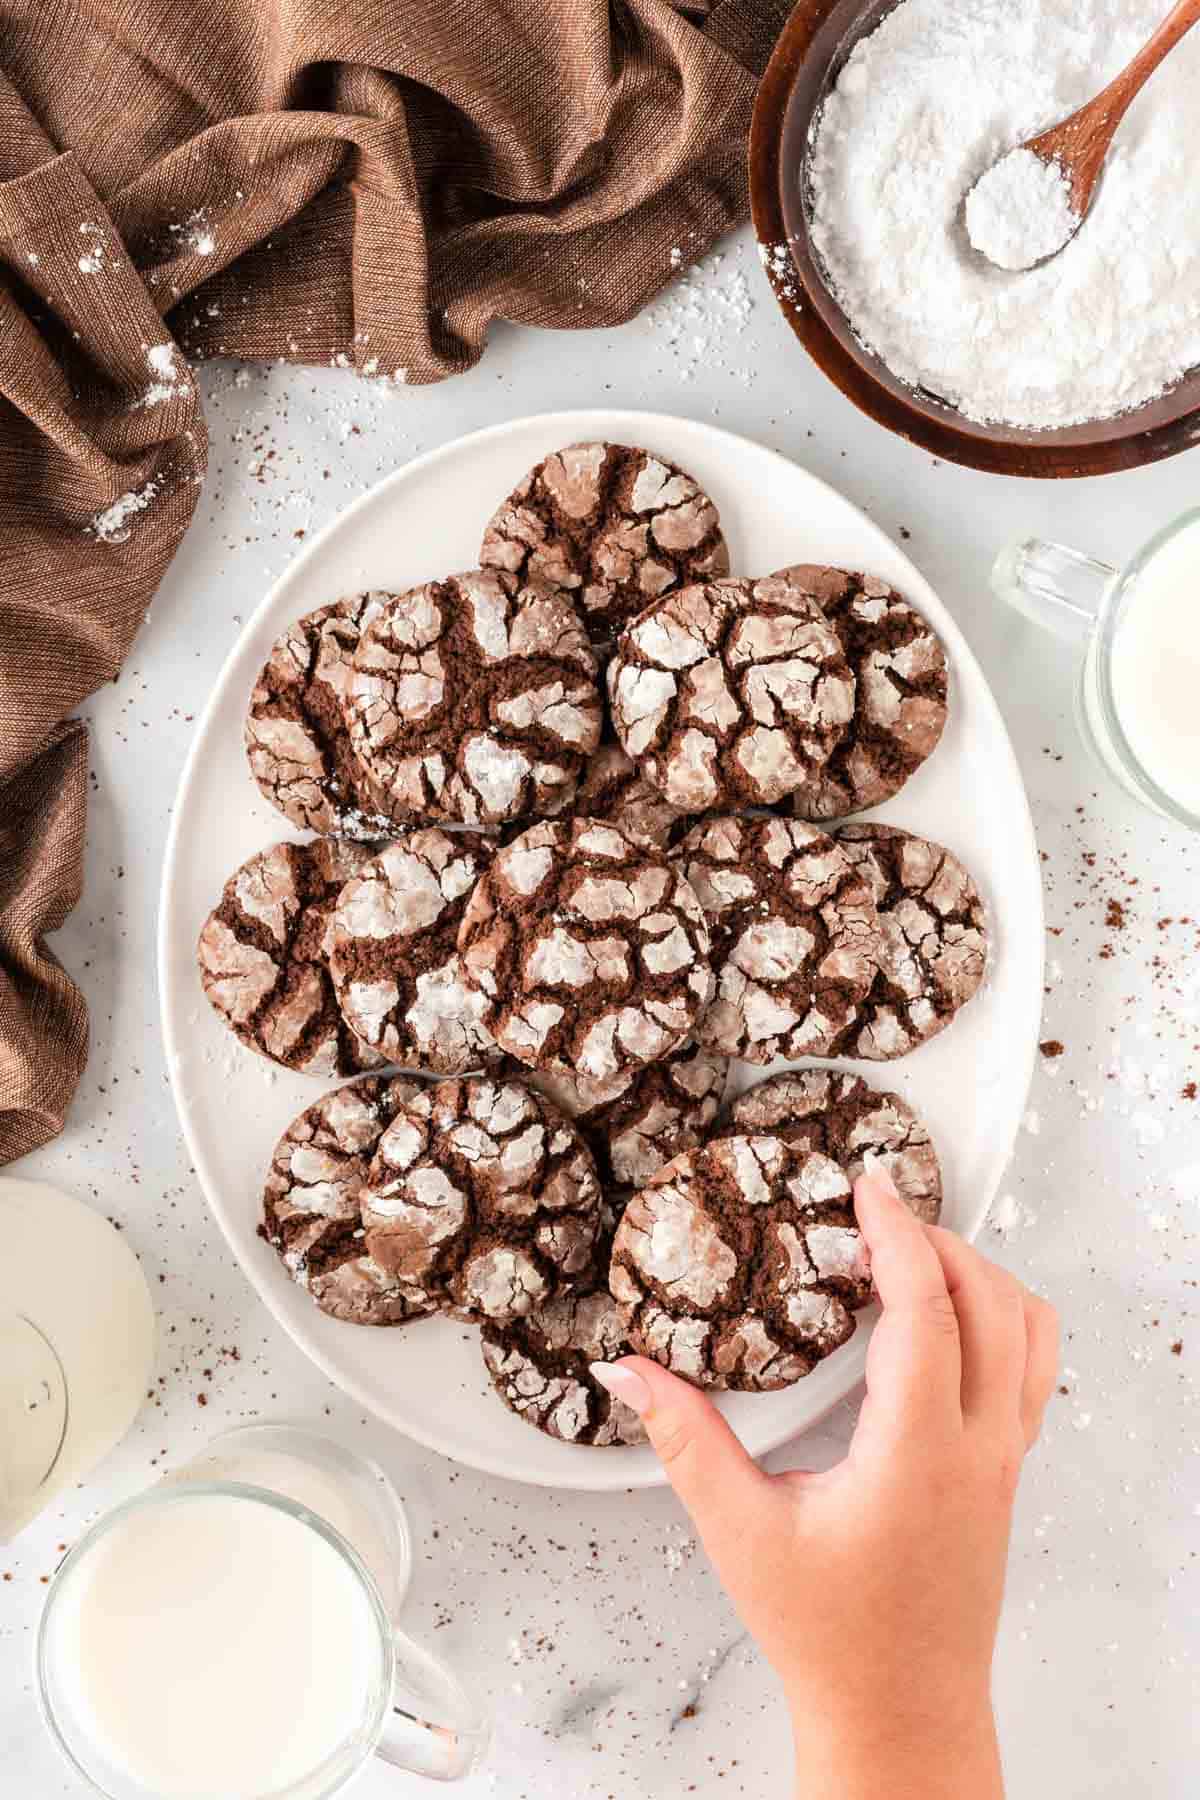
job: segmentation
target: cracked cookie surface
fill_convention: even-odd
[[[595,657],[574,603],[562,593],[490,569],[426,583],[393,599],[375,615],[360,636],[346,690],[345,712],[349,737],[371,805],[397,822],[438,820],[488,826],[560,812],[570,804],[588,758],[599,742],[602,714]]]
[[[880,926],[868,884],[833,839],[804,821],[771,817],[722,817],[698,823],[673,852],[701,903],[709,923],[716,986],[714,998],[697,1027],[697,1040],[713,1050],[761,1065],[778,1057],[826,1056],[857,1017],[857,1009],[875,979]]]
[[[328,967],[330,915],[345,882],[361,871],[372,855],[371,847],[324,838],[309,844],[280,843],[247,860],[230,878],[199,936],[198,955],[202,985],[212,1006],[246,1046],[271,1060],[305,1074],[333,1076],[381,1066],[385,1059],[357,1038],[341,1016]]]
[[[753,581],[733,578],[701,583],[667,595],[636,618],[622,634],[607,673],[612,721],[623,748],[670,804],[689,813],[773,804],[818,774],[847,730],[854,715],[855,682],[839,637],[815,600],[783,575]]]
[[[859,1075],[823,1069],[807,1069],[771,1075],[737,1096],[714,1136],[772,1134],[829,1157],[844,1169],[852,1184],[862,1174],[879,1165],[886,1169],[911,1212],[925,1223],[936,1223],[943,1203],[941,1169],[928,1129],[910,1105],[900,1095],[875,1089]]]
[[[779,574],[813,596],[838,635],[856,682],[855,710],[850,725],[821,769],[793,793],[791,805],[796,816],[812,821],[832,820],[879,805],[899,791],[938,745],[947,718],[948,674],[945,652],[938,635],[915,607],[879,577],[816,565],[793,565]]]
[[[277,1252],[289,1274],[325,1313],[349,1323],[380,1326],[402,1324],[430,1314],[426,1298],[407,1289],[366,1252],[360,1205],[361,1192],[377,1143],[400,1108],[421,1093],[423,1084],[412,1077],[365,1076],[325,1095],[294,1120],[277,1143],[265,1184],[261,1234]]]
[[[573,596],[595,641],[610,640],[624,623],[661,594],[705,577],[724,575],[730,564],[715,505],[691,477],[671,463],[641,448],[598,442],[570,445],[544,459],[523,479],[487,524],[480,554],[481,563],[520,577],[533,576]]]
[[[725,1137],[677,1157],[630,1201],[614,1238],[609,1282],[634,1348],[700,1386],[764,1392],[795,1383],[854,1333],[853,1310],[867,1304],[871,1295],[869,1257],[854,1218],[849,1178],[831,1158],[773,1134]]]
[[[589,761],[572,808],[572,816],[597,818],[615,824],[634,842],[657,848],[666,848],[676,828],[687,815],[671,806],[618,744],[607,743],[601,745]]]
[[[296,619],[277,640],[253,690],[243,735],[251,772],[264,797],[295,825],[319,834],[376,840],[388,835],[387,820],[361,806],[361,773],[350,744],[343,705],[353,655],[362,629],[393,596],[377,590],[352,596]]]
[[[591,1150],[606,1194],[624,1199],[682,1151],[704,1142],[716,1121],[727,1084],[729,1059],[691,1042],[655,1064],[623,1069],[606,1081],[592,1081],[574,1074],[529,1070],[525,1077],[573,1120]]]
[[[880,942],[876,972],[857,1019],[842,1035],[836,1054],[883,1061],[902,1056],[942,1031],[977,991],[986,972],[990,943],[985,908],[972,878],[960,860],[942,845],[887,825],[857,824],[840,827],[835,838],[870,887],[880,918]]]
[[[702,910],[681,869],[657,852],[635,844],[612,824],[576,819],[532,826],[498,852],[469,899],[458,941],[464,975],[484,996],[483,1024],[499,1046],[526,1066],[563,1071],[595,1081],[609,1081],[625,1069],[659,1061],[689,1038],[710,995],[709,937]]]
[[[606,1287],[586,1293],[565,1294],[506,1326],[486,1325],[481,1335],[483,1360],[496,1392],[510,1411],[548,1435],[566,1442],[601,1447],[635,1445],[647,1442],[647,1434],[637,1414],[602,1388],[589,1371],[592,1361],[611,1361],[631,1352],[620,1311]]]
[[[594,1163],[579,1133],[548,1100],[520,1082],[474,1078],[444,1081],[424,1090],[400,1111],[380,1139],[361,1198],[367,1250],[390,1276],[434,1305],[468,1321],[506,1323],[595,1275],[595,1248],[600,1230],[601,1194]]]
[[[330,971],[342,1013],[356,1036],[391,1062],[451,1074],[466,1072],[497,1053],[480,1021],[481,995],[464,983],[455,942],[467,899],[494,850],[491,841],[477,833],[428,827],[404,830],[344,885],[330,919]]]

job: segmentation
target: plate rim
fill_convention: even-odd
[[[1037,931],[1039,980],[1031,989],[1032,1014],[1020,1091],[1027,1096],[1035,1067],[1045,959],[1044,896],[1038,869],[1037,842],[1026,789],[1010,735],[986,675],[952,613],[904,549],[853,500],[792,457],[756,439],[700,419],[633,408],[591,407],[529,414],[464,433],[409,460],[388,473],[331,518],[289,562],[238,630],[203,706],[174,797],[160,880],[155,962],[159,989],[159,1015],[174,1110],[205,1202],[254,1295],[307,1358],[341,1390],[383,1424],[460,1466],[470,1467],[498,1479],[555,1490],[598,1492],[649,1490],[668,1486],[666,1474],[654,1460],[622,1473],[619,1462],[605,1462],[608,1477],[584,1446],[563,1446],[583,1457],[577,1477],[566,1468],[552,1479],[535,1469],[517,1468],[481,1448],[468,1458],[446,1449],[431,1433],[382,1412],[375,1394],[302,1331],[257,1276],[226,1215],[219,1185],[191,1128],[179,1075],[180,1053],[174,1018],[175,987],[170,975],[172,892],[191,789],[197,780],[207,731],[231,684],[241,648],[275,606],[278,597],[324,549],[327,542],[387,493],[462,453],[533,430],[562,429],[561,442],[581,441],[581,433],[614,441],[652,442],[655,430],[699,432],[718,441],[733,458],[747,447],[782,464],[853,514],[868,533],[885,542],[935,598],[948,623],[953,655],[978,676],[979,702],[990,710],[994,732],[1008,762],[1009,785],[1020,797],[1019,815],[1027,864],[1036,877],[1031,886]],[[812,1418],[755,1452],[756,1459],[767,1456],[817,1426],[862,1383],[869,1333],[860,1329],[844,1348],[847,1383]],[[970,1243],[978,1236],[1017,1137],[993,1151],[983,1188],[989,1196],[960,1234]],[[843,1063],[823,1061],[821,1067],[839,1067]]]

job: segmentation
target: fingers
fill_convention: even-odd
[[[857,1180],[854,1192],[856,1215],[871,1253],[873,1278],[884,1309],[870,1346],[867,1369],[868,1405],[863,1420],[870,1433],[881,1432],[894,1438],[906,1436],[918,1422],[955,1429],[961,1422],[961,1363],[958,1322],[939,1257],[920,1223],[902,1202],[886,1172],[874,1172]]]
[[[964,1416],[1004,1431],[1018,1424],[1027,1447],[1035,1440],[1055,1380],[1058,1345],[1057,1317],[1052,1306],[1032,1295],[1015,1276],[994,1264],[949,1231],[930,1226],[926,1233],[941,1261],[958,1316],[962,1355],[962,1404]]]
[[[1045,1410],[1055,1386],[1058,1365],[1059,1337],[1058,1319],[1054,1307],[1026,1291],[1024,1299],[1027,1351],[1021,1399],[1021,1418],[1027,1447],[1032,1446],[1039,1435]]]
[[[1019,1422],[1027,1349],[1023,1288],[1015,1277],[986,1259],[953,1233],[933,1225],[926,1229],[929,1240],[939,1258],[958,1318],[962,1365],[961,1396],[964,1419],[982,1421],[1004,1431]]]
[[[726,1559],[736,1554],[756,1504],[761,1504],[770,1488],[769,1479],[759,1470],[725,1420],[705,1394],[648,1359],[632,1356],[613,1364],[593,1363],[592,1372],[599,1383],[639,1414],[675,1492],[692,1517],[718,1570]]]

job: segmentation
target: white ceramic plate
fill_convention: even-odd
[[[656,1485],[663,1479],[648,1449],[596,1450],[559,1443],[516,1419],[489,1391],[475,1333],[445,1319],[398,1330],[367,1329],[333,1321],[318,1311],[256,1234],[264,1172],[277,1136],[322,1087],[243,1051],[201,994],[195,956],[197,934],[229,874],[249,855],[294,832],[259,795],[243,759],[242,723],[253,681],[276,636],[290,620],[345,593],[373,587],[396,589],[475,564],[482,525],[529,466],[559,445],[596,437],[645,445],[688,469],[716,499],[736,570],[759,575],[792,561],[820,561],[870,570],[909,593],[943,636],[952,667],[951,720],[935,756],[878,816],[941,840],[966,860],[989,904],[994,943],[991,974],[982,992],[943,1035],[899,1063],[861,1067],[866,1077],[901,1091],[926,1118],[938,1146],[946,1181],[944,1221],[970,1238],[979,1230],[1008,1159],[1028,1089],[1041,1010],[1043,934],[1039,867],[1027,803],[1010,743],[985,679],[950,615],[903,553],[847,500],[780,455],[708,425],[667,416],[599,410],[534,417],[472,435],[411,463],[359,500],[306,547],[248,623],[223,670],[200,725],[180,789],[165,863],[160,922],[160,967],[164,1031],[179,1116],[203,1189],[222,1229],[259,1295],[300,1346],[346,1391],[399,1430],[454,1459],[500,1476],[550,1486],[615,1489]],[[854,1339],[801,1383],[776,1395],[727,1397],[727,1413],[754,1454],[772,1449],[817,1421],[861,1380],[870,1321],[864,1317]],[[737,1064],[739,1086],[762,1073]]]

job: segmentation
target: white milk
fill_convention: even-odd
[[[1113,701],[1124,733],[1139,763],[1172,800],[1192,814],[1200,815],[1200,522],[1177,533],[1152,556],[1128,596],[1112,645],[1110,666]]]
[[[131,1426],[151,1384],[154,1338],[153,1307],[143,1272],[123,1237],[97,1211],[46,1185],[0,1174],[0,1544],[15,1536],[65,1485],[80,1482]]]
[[[363,1584],[340,1554],[318,1533],[278,1508],[244,1497],[198,1494],[136,1511],[110,1529],[68,1575],[58,1599],[50,1653],[80,1725],[107,1761],[162,1800],[259,1800],[307,1777],[369,1720],[384,1677],[382,1636]]]

